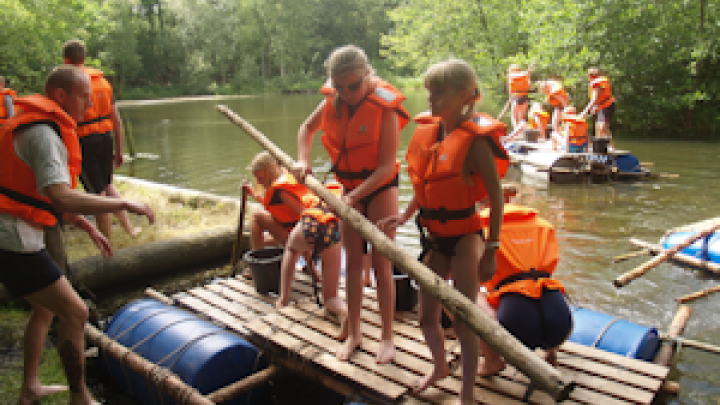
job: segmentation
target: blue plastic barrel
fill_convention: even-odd
[[[614,161],[615,166],[619,172],[624,173],[639,173],[641,170],[641,165],[637,157],[631,154],[624,154],[622,155],[615,156]]]
[[[707,260],[716,263],[720,263],[720,234],[714,233],[708,240],[706,246],[706,250]]]
[[[681,251],[681,253],[691,256],[699,258],[703,260],[707,260],[707,246],[708,238],[702,238],[697,240],[692,244]],[[692,236],[698,234],[698,232],[672,232],[662,239],[662,248],[669,249],[683,242]]]
[[[205,395],[248,376],[266,365],[258,356],[258,349],[237,335],[201,319],[192,313],[149,299],[142,299],[130,303],[119,310],[104,330],[107,335],[148,360],[172,371],[186,383]],[[156,388],[145,379],[105,353],[101,353],[102,362],[117,384],[143,403],[149,405],[159,404],[167,405],[176,403],[171,398]],[[250,404],[261,396],[263,387],[237,397],[225,403],[230,404]]]
[[[569,340],[582,345],[596,348],[628,357],[652,362],[659,347],[660,341],[656,328],[641,326],[613,316],[583,308],[575,308],[573,312],[573,330]]]

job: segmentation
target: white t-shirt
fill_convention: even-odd
[[[48,125],[40,124],[32,126],[17,133],[14,140],[15,153],[24,162],[28,164],[35,175],[35,179],[40,195],[44,195],[43,189],[50,185],[63,183],[70,185],[71,181],[67,165],[67,151],[59,135]],[[24,220],[5,213],[0,213],[0,249],[18,252],[36,252],[44,248],[44,237],[43,230]]]

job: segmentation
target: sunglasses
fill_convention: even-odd
[[[357,81],[346,86],[344,86],[338,85],[333,83],[333,89],[334,87],[337,92],[343,92],[344,88],[351,92],[354,92],[358,90],[361,86],[365,78],[365,76],[363,76]]]

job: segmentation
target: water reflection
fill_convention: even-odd
[[[720,190],[716,187],[719,146],[715,144],[680,142],[624,141],[621,137],[615,141],[617,147],[633,151],[641,161],[654,163],[654,171],[680,174],[679,178],[650,180],[632,183],[557,185],[522,176],[519,171],[511,170],[507,178],[519,184],[518,203],[536,208],[541,215],[556,226],[561,252],[561,259],[556,274],[566,285],[576,304],[625,318],[637,323],[666,329],[677,309],[674,298],[715,285],[719,281],[666,263],[622,289],[617,289],[610,284],[614,278],[640,264],[647,256],[618,264],[612,264],[612,258],[636,249],[627,242],[631,236],[655,243],[667,229],[717,215]],[[158,160],[140,159],[126,165],[119,173],[217,194],[240,197],[239,184],[251,178],[245,166],[261,148],[213,108],[218,103],[226,104],[292,156],[296,156],[296,133],[299,125],[321,100],[321,96],[297,95],[293,96],[263,96],[217,101],[188,101],[180,103],[123,106],[120,113],[132,122],[135,149],[139,152],[159,154]],[[717,405],[716,399],[720,391],[720,363],[716,357],[686,349],[680,353],[675,378],[679,378],[683,388],[679,397],[659,400],[663,404],[698,404]],[[684,334],[689,338],[720,344],[720,299],[711,296],[693,303],[693,314]],[[398,231],[397,242],[411,254],[418,254],[417,232],[413,224],[408,224]],[[316,134],[312,159],[315,173],[326,173],[329,168],[328,159]],[[414,114],[426,109],[425,93],[408,94],[407,109]],[[401,205],[406,205],[412,196],[410,181],[404,171],[401,178]],[[403,131],[399,156],[404,161],[405,150],[414,126],[410,125]],[[487,105],[486,111],[499,111],[501,103]]]

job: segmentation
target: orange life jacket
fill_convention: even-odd
[[[578,146],[582,146],[588,143],[588,139],[588,134],[587,136],[588,126],[587,121],[575,114],[563,114],[563,122],[568,123],[568,140],[569,144]]]
[[[10,96],[15,103],[16,93],[11,89],[7,88],[3,88],[0,92],[0,127],[7,121],[8,117],[8,111],[6,111],[5,105],[4,101],[6,96]],[[15,107],[15,115],[17,115],[19,111],[17,107]]]
[[[329,81],[321,88],[321,93],[327,97],[322,117],[321,128],[324,132],[321,139],[330,157],[332,164],[331,170],[335,175],[337,179],[346,189],[351,190],[357,187],[379,167],[379,145],[382,112],[386,110],[396,112],[399,119],[399,131],[403,129],[409,120],[410,116],[400,103],[405,100],[405,96],[387,82],[380,81],[375,90],[368,95],[359,105],[350,119],[346,103],[339,103],[341,109],[339,118],[333,102],[335,91]],[[396,160],[396,174],[399,170],[400,163]]]
[[[113,123],[111,119],[111,114],[113,107],[113,91],[111,85],[104,79],[102,71],[88,67],[82,66],[81,69],[90,76],[92,91],[92,105],[86,112],[82,121],[77,124],[77,133],[80,138],[94,134],[104,135],[113,131]]]
[[[304,197],[311,193],[304,184],[299,184],[291,174],[285,173],[280,176],[266,191],[262,202],[264,206],[274,219],[287,229],[293,228],[301,216],[284,203],[280,194],[281,191],[288,192],[302,202]]]
[[[530,75],[528,71],[522,71],[518,72],[514,72],[508,74],[509,85],[511,94],[520,96],[527,95],[530,89],[531,84],[530,81]]]
[[[517,293],[536,299],[541,298],[544,289],[565,291],[561,282],[550,277],[556,268],[559,257],[559,251],[554,229],[552,225],[538,216],[536,211],[530,208],[508,203],[504,205],[503,220],[500,235],[500,248],[497,255],[497,269],[493,278],[483,284],[488,289],[487,299],[491,306],[497,308],[501,296],[506,293]],[[485,209],[481,214],[487,225],[489,218],[489,210]]]
[[[13,141],[16,131],[35,124],[47,124],[54,128],[63,141],[68,153],[68,171],[74,188],[81,169],[81,153],[76,131],[76,123],[64,110],[53,101],[41,95],[32,95],[18,98],[15,104],[22,108],[22,112],[16,116],[8,120],[0,130],[0,188],[0,212],[7,213],[43,227],[49,227],[56,224],[57,218],[50,199],[39,194],[35,180],[35,175],[29,166],[16,155]]]
[[[500,137],[506,135],[506,125],[484,114],[476,114],[441,141],[437,140],[440,133],[440,118],[424,115],[415,118],[418,125],[408,146],[407,156],[408,170],[420,209],[419,221],[433,235],[442,237],[463,235],[475,232],[482,228],[482,219],[476,211],[474,202],[483,200],[487,195],[480,173],[472,175],[472,185],[468,185],[462,177],[462,171],[469,149],[476,138],[487,137],[493,149],[498,172],[501,178],[505,175],[509,162],[505,149],[501,146]]]
[[[599,89],[599,93],[596,102],[596,106],[597,110],[601,110],[607,108],[616,100],[612,93],[612,89],[609,81],[607,77],[602,76],[598,76],[591,81],[589,91],[589,98],[592,99],[592,93],[595,88]]]
[[[549,124],[551,117],[549,113],[545,111],[532,111],[529,115],[530,124],[531,128],[540,130],[544,132]],[[540,122],[540,126],[536,122],[536,117]]]
[[[568,105],[570,101],[568,96],[561,82],[554,80],[550,80],[550,89],[547,98],[547,103],[556,108],[562,108]]]
[[[306,207],[301,215],[306,216],[311,216],[321,223],[326,223],[339,218],[336,215],[320,208],[321,200],[318,196],[311,192],[310,192],[303,197],[303,205]],[[342,184],[330,184],[325,187],[338,197],[340,197],[342,193]]]

